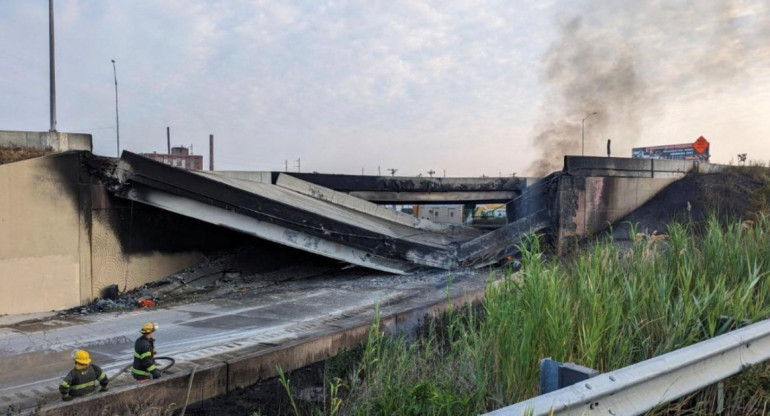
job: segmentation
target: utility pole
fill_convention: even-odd
[[[285,172],[288,173],[288,160],[285,160]]]
[[[167,154],[171,155],[170,137],[170,126],[167,126]]]
[[[364,169],[362,166],[361,171],[361,175],[364,176]]]
[[[116,72],[116,68],[115,59],[111,60],[113,68],[114,74],[115,93],[116,103],[116,124],[117,146],[117,156],[120,157],[119,131],[118,95],[118,86]]]
[[[54,27],[53,0],[49,0],[49,69],[50,105],[50,132],[56,132],[56,126],[57,122],[56,117],[56,98],[55,75],[55,50]]]
[[[390,172],[391,172],[391,176],[393,177],[398,170],[399,169],[390,168],[389,169],[385,169]]]
[[[379,164],[378,167],[378,176],[381,176],[381,170]]]
[[[589,118],[590,116],[595,115],[598,113],[596,112],[592,112],[582,119],[581,126],[581,156],[584,156],[584,133],[585,129],[584,128],[585,120]]]
[[[300,158],[298,158],[297,161],[297,166],[296,164],[297,169],[297,173],[300,173],[301,169],[300,168]]]
[[[446,175],[446,169],[443,169],[443,176],[445,179]]]

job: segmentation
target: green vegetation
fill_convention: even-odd
[[[703,224],[670,225],[667,235],[642,235],[632,231],[633,243],[625,248],[611,242],[599,242],[568,260],[550,261],[544,256],[538,237],[530,237],[522,247],[524,270],[490,285],[483,305],[450,312],[441,321],[432,323],[415,340],[385,335],[376,321],[361,352],[356,354],[357,364],[334,382],[334,396],[321,407],[302,411],[293,406],[294,414],[419,415],[473,415],[537,395],[539,360],[545,357],[578,363],[605,372],[638,362],[726,332],[743,320],[753,322],[770,316],[770,217],[758,215],[755,220],[724,226],[713,217]],[[770,379],[764,365],[727,380],[725,414],[747,414],[770,404]],[[715,389],[711,388],[655,411],[655,414],[709,414],[715,412]]]

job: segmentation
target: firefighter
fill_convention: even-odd
[[[99,367],[91,363],[90,354],[84,350],[76,350],[73,357],[75,362],[74,369],[70,371],[60,383],[59,390],[62,396],[62,400],[68,401],[74,398],[92,394],[96,391],[97,386],[101,386],[100,391],[108,391],[108,379],[105,372]]]
[[[158,328],[157,323],[148,322],[142,326],[140,332],[142,335],[135,341],[134,361],[132,369],[132,374],[135,380],[142,382],[152,379],[156,379],[161,377],[161,373],[156,367],[155,362],[154,333]]]

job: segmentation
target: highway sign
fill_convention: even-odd
[[[709,142],[702,136],[700,136],[692,145],[695,150],[698,154],[703,154],[709,147]]]

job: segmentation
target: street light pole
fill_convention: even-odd
[[[590,116],[595,115],[598,113],[596,112],[592,112],[582,119],[581,136],[581,156],[584,156],[584,124],[585,120],[589,118]]]
[[[115,60],[111,60],[113,68],[114,75],[116,106],[116,124],[117,146],[117,157],[120,157],[119,131],[118,98],[118,86],[116,73],[116,69]]]
[[[53,0],[49,0],[49,77],[50,99],[50,132],[56,132],[56,98],[55,75],[55,52],[54,29]]]

